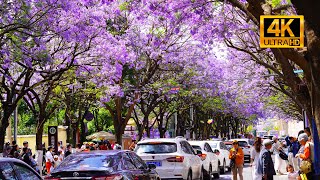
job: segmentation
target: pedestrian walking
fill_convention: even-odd
[[[54,164],[54,159],[52,154],[53,150],[53,147],[49,146],[48,149],[48,150],[45,155],[46,162],[46,166],[47,174],[50,174],[52,168]]]
[[[30,166],[32,166],[32,162],[30,158],[30,152],[28,151],[30,151],[28,147],[24,147],[23,150],[22,157],[22,161],[23,161]]]
[[[26,148],[30,149],[29,150],[29,155],[32,156],[32,151],[29,147],[28,145],[28,141],[24,141],[23,143],[23,147]]]
[[[298,158],[295,158],[295,157],[298,152],[300,148],[300,146],[297,138],[291,136],[287,136],[285,139],[286,143],[288,147],[288,160],[289,164],[293,166],[294,171],[297,171],[299,169]]]
[[[275,156],[275,166],[276,174],[280,175],[284,175],[283,174],[281,171],[281,167],[285,167],[284,165],[286,162],[282,159],[281,158],[279,154],[280,154],[281,147],[282,147],[280,142],[279,142],[278,138],[274,136],[273,139],[273,143],[271,151],[272,151]]]
[[[65,158],[71,154],[72,154],[72,145],[70,144],[68,144],[66,148],[65,157],[63,158]]]
[[[273,175],[277,174],[276,173],[274,168],[274,164],[272,160],[271,153],[270,151],[272,147],[272,141],[269,139],[267,139],[263,141],[263,143],[264,147],[260,154],[258,165],[258,173],[263,176],[262,177],[263,180],[273,180]]]
[[[254,145],[250,152],[251,160],[250,166],[252,167],[252,174],[253,180],[260,180],[262,179],[262,175],[259,174],[258,171],[257,172],[259,158],[262,147],[262,141],[260,137],[258,137],[254,143]]]
[[[232,145],[234,146],[230,149],[229,158],[232,162],[232,168],[231,166],[233,176],[233,180],[237,180],[237,174],[239,174],[240,180],[243,180],[243,170],[244,158],[244,154],[242,148],[239,147],[239,144],[237,140],[234,140]]]
[[[309,180],[313,180],[313,170],[312,163],[314,160],[313,147],[313,143],[309,141],[309,138],[307,134],[305,133],[303,133],[299,135],[298,140],[301,145],[301,147],[298,154],[296,154],[296,157],[301,159],[300,168],[300,173],[302,174],[306,174],[307,179]]]

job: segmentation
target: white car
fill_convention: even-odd
[[[220,170],[221,174],[223,174],[227,171],[230,170],[230,166],[229,151],[227,147],[223,142],[224,141],[206,141],[211,147],[213,151],[218,150],[219,152],[218,158],[219,162]]]
[[[220,176],[220,171],[218,158],[216,154],[215,154],[210,146],[207,142],[203,141],[188,141],[194,149],[198,152],[200,152],[199,154],[197,153],[201,158],[202,160],[202,168],[204,179],[206,179],[210,180],[214,177],[215,178],[219,178]]]
[[[138,142],[135,151],[147,164],[154,164],[157,166],[156,170],[159,175],[161,179],[185,179],[189,180],[194,179],[199,179],[202,177],[201,164],[201,157],[197,156],[191,145],[187,141],[187,140],[181,137],[175,138],[169,138],[149,139]]]
[[[252,147],[254,142],[252,141],[254,140],[249,139],[245,139],[245,138],[243,139],[232,139],[229,141],[237,140],[239,142],[239,146],[243,149],[244,155],[244,159],[245,161],[249,161],[250,163],[251,153],[250,155],[251,147]]]

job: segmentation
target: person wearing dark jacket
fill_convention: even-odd
[[[263,145],[266,147],[261,151],[258,164],[258,174],[261,174],[263,180],[273,180],[273,175],[277,175],[276,174],[274,167],[274,164],[272,160],[270,149],[272,148],[272,141],[268,139],[267,139],[263,141]]]
[[[298,142],[297,138],[287,136],[285,139],[286,143],[288,147],[288,157],[289,165],[290,163],[293,167],[295,172],[296,171],[299,170],[298,159],[299,158],[295,158],[296,154],[299,152],[300,146],[299,142]]]
[[[22,157],[21,155],[22,161],[23,161],[30,166],[32,166],[32,163],[30,157],[30,149],[28,147],[24,147],[23,150]]]
[[[72,148],[71,144],[68,144],[66,148],[65,157],[65,158],[71,154],[73,153],[71,151],[73,150],[70,148]]]

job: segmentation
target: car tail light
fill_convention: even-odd
[[[205,160],[207,155],[205,154],[199,154],[198,156],[203,160]]]
[[[139,180],[139,176],[135,176],[133,180]]]
[[[94,177],[93,180],[120,180],[124,177],[122,175],[116,174],[115,175],[111,175],[98,177]]]
[[[176,157],[172,157],[165,159],[169,162],[183,162],[184,160],[184,156],[177,156]]]

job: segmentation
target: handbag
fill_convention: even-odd
[[[281,150],[279,150],[279,154],[280,158],[284,160],[288,160],[288,155]]]
[[[310,161],[304,160],[303,160],[300,165],[300,171],[305,174],[307,174],[311,172],[312,172],[312,163]]]

